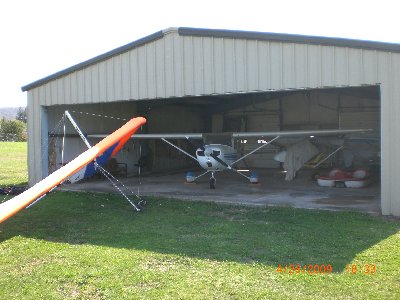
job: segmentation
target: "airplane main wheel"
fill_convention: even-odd
[[[215,189],[216,181],[216,179],[212,177],[210,179],[210,189]]]

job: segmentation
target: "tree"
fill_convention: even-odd
[[[4,117],[0,122],[0,141],[26,141],[26,124],[23,122],[19,120],[6,120]]]
[[[23,122],[23,123],[27,123],[27,108],[25,107],[26,108],[19,107],[18,111],[16,115],[16,119]]]

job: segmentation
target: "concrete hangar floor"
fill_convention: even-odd
[[[363,188],[322,187],[312,180],[312,170],[300,170],[297,177],[292,181],[285,181],[283,172],[275,169],[263,169],[258,171],[259,177],[259,184],[252,184],[233,172],[222,172],[217,174],[217,184],[216,189],[209,189],[209,179],[206,175],[194,183],[186,183],[185,172],[179,172],[147,175],[141,176],[139,185],[139,177],[132,177],[119,179],[125,186],[135,192],[139,187],[141,196],[155,196],[194,201],[206,201],[238,205],[267,206],[289,206],[297,208],[333,210],[337,211],[344,210],[352,210],[374,214],[380,214],[380,186],[379,179],[374,180],[372,184]],[[107,179],[98,179],[74,184],[66,184],[62,186],[62,190],[75,191],[85,191],[107,193],[119,193]]]

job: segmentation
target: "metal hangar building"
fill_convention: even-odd
[[[109,133],[122,124],[119,119],[98,120],[92,115],[106,115],[129,119],[135,116],[144,116],[149,120],[144,132],[153,133],[298,130],[305,129],[338,129],[371,128],[379,140],[379,151],[381,159],[381,214],[400,216],[400,159],[396,158],[400,150],[400,44],[334,38],[242,31],[188,28],[179,27],[163,30],[83,62],[22,87],[28,98],[28,165],[30,185],[36,183],[60,164],[60,145],[51,141],[49,135],[57,125],[65,109],[73,111],[77,121],[87,134]],[[192,163],[159,142],[152,140],[146,148],[151,171],[185,168]],[[249,167],[268,168],[278,167],[272,157],[276,150],[272,147],[246,161]],[[137,148],[133,142],[122,149],[118,159],[127,163],[128,173],[134,174],[138,157]],[[65,155],[70,160],[85,149],[71,127],[67,131],[69,150]]]

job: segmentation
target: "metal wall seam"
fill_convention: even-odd
[[[76,72],[77,93],[77,96],[76,103],[85,103],[84,100],[85,95],[84,78],[84,70],[79,70],[81,71]]]
[[[182,42],[182,61],[183,83],[183,95],[181,96],[193,95],[193,55],[191,55],[193,52],[192,38],[193,37],[189,36],[187,37],[183,37]]]
[[[306,45],[300,44],[295,44],[294,49],[295,52],[294,57],[294,67],[295,69],[294,80],[297,84],[297,85],[302,87],[306,87],[308,83],[307,78],[307,72],[308,74],[307,65],[307,56]]]
[[[193,52],[193,56],[192,54],[193,60],[193,95],[199,95],[204,94],[204,73],[205,69],[204,62],[205,64],[204,57],[204,44],[203,46],[204,39],[202,38],[193,38],[192,42]]]
[[[259,57],[258,52],[258,41],[256,40],[254,41],[248,40],[245,45],[246,49],[245,48],[246,58],[245,56],[246,64],[245,70],[246,72],[246,80],[245,87],[246,85],[246,90],[259,90],[259,81],[257,77],[259,73],[259,65],[257,62],[257,58]]]
[[[282,52],[282,43],[270,43],[269,61],[270,75],[271,73],[270,80],[270,89],[277,90],[283,88],[282,84],[283,80],[282,67],[282,59],[283,61]]]
[[[164,41],[164,53],[163,58],[164,58],[165,88],[165,97],[170,97],[170,96],[175,94],[175,88],[174,84],[175,80],[175,70],[174,49],[175,45],[174,44],[174,34],[169,34],[165,36]]]
[[[248,90],[247,78],[247,74],[246,45],[247,41],[245,40],[233,39],[234,59],[233,57],[234,65],[234,75],[235,73],[233,84],[232,92],[242,92]]]
[[[394,99],[392,83],[391,61],[389,55],[386,53],[379,53],[378,57],[380,73],[382,82],[381,89],[381,143],[382,147],[381,164],[382,173],[381,178],[381,189],[382,199],[385,199],[381,204],[382,213],[386,213],[390,212],[393,213],[391,208],[392,204],[391,203],[396,199],[397,195],[393,193],[396,188],[396,177],[393,176],[397,173],[395,169],[400,169],[398,161],[395,156],[397,155],[393,150],[393,143],[397,143],[391,138],[394,136],[395,128],[391,124],[396,118],[396,113],[392,108]]]
[[[362,50],[358,49],[350,49],[349,47],[348,51],[349,59],[349,79],[348,84],[351,85],[357,85],[361,83],[362,81],[362,69],[363,71],[362,62],[362,55]]]
[[[138,91],[139,99],[147,99],[147,94],[148,96],[147,89],[147,52],[145,48],[141,46],[138,50],[138,83],[139,83],[138,87],[139,87]]]
[[[68,103],[69,100],[71,96],[70,76],[66,76],[60,79],[63,83],[64,90],[63,93],[63,99],[61,103],[59,104],[64,104]]]
[[[214,67],[215,89],[215,93],[222,93],[226,90],[225,87],[225,80],[224,59],[225,61],[223,47],[224,39],[222,38],[220,39],[214,39],[213,42],[214,49],[213,52],[214,52],[213,57],[214,58],[213,63]]]
[[[223,63],[224,65],[224,72],[223,76],[225,80],[224,83],[225,89],[225,93],[230,93],[234,91],[236,86],[236,64],[235,59],[236,61],[235,43],[233,39],[231,38],[225,38],[224,41],[223,45],[224,59]]]
[[[89,69],[89,71],[91,75],[91,86],[92,102],[99,102],[100,95],[99,94],[100,87],[99,80],[100,80],[99,75],[99,65],[92,65]]]
[[[81,101],[84,103],[92,103],[92,89],[93,85],[92,78],[91,69],[90,67],[84,69],[82,74],[83,76],[82,81],[83,79],[83,97]]]
[[[308,77],[307,75],[308,81],[307,86],[313,86],[320,87],[321,85],[321,76],[320,72],[321,70],[320,66],[321,64],[320,47],[318,44],[317,46],[311,45],[307,45],[307,52],[308,58],[307,56],[308,66]]]
[[[42,86],[41,89],[41,93],[43,94],[42,99],[43,99],[42,101],[43,105],[47,105],[51,104],[47,101],[50,101],[51,97],[50,99],[50,84],[45,85],[47,86]]]
[[[37,181],[39,181],[42,177],[42,155],[41,147],[42,143],[41,142],[42,138],[41,123],[41,115],[40,110],[42,106],[36,104],[33,108],[34,124],[33,129],[33,133],[34,145],[37,145],[34,147],[33,154],[33,159],[35,174]]]
[[[388,124],[385,131],[390,127],[389,135],[386,131],[385,136],[386,144],[388,147],[388,149],[392,149],[389,156],[386,157],[386,162],[385,167],[389,164],[391,169],[390,176],[386,176],[386,180],[390,180],[390,185],[391,185],[389,198],[390,200],[390,211],[393,211],[394,207],[394,202],[399,200],[399,189],[398,178],[400,178],[400,162],[397,158],[399,146],[399,139],[393,137],[399,137],[399,126],[389,126],[392,124]],[[389,116],[388,120],[394,120],[398,119],[398,109],[396,112],[395,108],[399,106],[397,104],[400,98],[396,98],[395,89],[394,76],[395,78],[395,71],[393,57],[391,53],[386,53],[388,65],[387,69],[390,79],[388,87],[389,96],[387,108],[390,111],[385,111],[385,116]]]
[[[184,63],[183,56],[183,39],[179,36],[174,34],[173,36],[174,44],[174,63],[175,69],[174,71],[175,73],[173,77],[174,79],[173,85],[174,83],[174,88],[175,96],[179,97],[184,95],[184,78],[183,67]]]
[[[112,58],[113,72],[113,79],[112,83],[114,92],[111,101],[116,101],[121,100],[122,96],[122,70],[121,55],[117,55]]]
[[[131,87],[130,98],[133,99],[138,99],[139,97],[139,82],[138,75],[139,77],[138,56],[138,51],[135,49],[130,52],[130,79],[129,77],[130,83],[130,89]]]
[[[282,57],[284,58],[282,61],[282,85],[289,86],[293,86],[297,85],[295,73],[295,63],[294,44],[282,44]]]
[[[107,71],[106,62],[104,61],[98,64],[99,89],[99,92],[98,90],[99,96],[99,102],[106,102],[107,96]]]
[[[322,47],[321,50],[321,85],[324,86],[329,86],[333,81],[334,83],[334,62],[335,64],[334,57],[334,47]]]
[[[112,101],[114,98],[115,93],[114,90],[114,72],[113,61],[111,60],[107,60],[106,63],[106,72],[107,76],[106,81],[107,91],[106,98],[106,102]]]
[[[166,92],[165,71],[166,73],[165,66],[165,39],[161,39],[154,42],[155,44],[155,84],[156,82],[155,91],[155,97],[158,98],[165,98],[166,96]]]
[[[57,82],[57,104],[63,104],[65,101],[65,90],[64,81],[63,79],[55,81]]]
[[[124,52],[126,53],[121,54],[121,84],[122,88],[121,95],[122,100],[127,100],[131,99],[131,94],[130,73],[131,69],[130,62],[130,57],[129,52]]]
[[[47,106],[51,104],[52,103],[52,99],[55,99],[55,104],[57,100],[57,99],[53,97],[55,97],[56,89],[55,90],[54,86],[56,83],[56,81],[50,81],[46,88],[46,98],[45,105]]]
[[[156,55],[155,44],[153,43],[149,43],[151,44],[146,44],[144,47],[146,51],[146,73],[147,75],[145,79],[146,85],[146,94],[145,98],[147,99],[151,99],[156,97],[156,72],[157,74],[156,67]]]
[[[269,60],[269,51],[270,43],[266,42],[267,43],[260,42],[259,41],[257,45],[258,61],[258,66],[259,64],[258,71],[258,89],[261,90],[269,86],[271,86],[270,79],[270,69],[271,71]]]
[[[378,67],[377,56],[377,52],[373,50],[364,50],[362,51],[363,59],[363,82],[373,82],[377,83],[378,81]]]
[[[27,108],[27,122],[28,150],[27,159],[29,180],[29,184],[32,185],[37,182],[36,179],[36,171],[34,150],[36,144],[34,128],[35,120],[34,107],[37,106],[39,101],[34,101],[40,98],[37,94],[38,94],[40,89],[36,88],[27,92],[27,99],[28,103]]]
[[[207,53],[209,54],[204,56],[205,74],[205,82],[208,82],[205,86],[209,85],[209,89],[204,91],[205,94],[215,94],[216,92],[216,77],[214,61],[215,61],[214,45],[215,41],[214,38],[210,38],[212,39],[204,39],[204,41],[208,41],[210,42],[205,44],[208,46],[203,49],[207,49]]]

